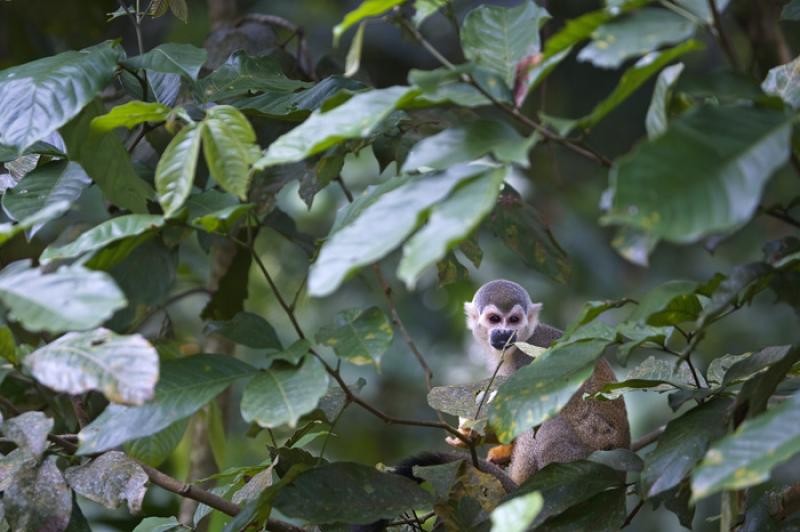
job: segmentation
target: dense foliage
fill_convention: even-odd
[[[335,44],[352,35],[343,72],[312,66],[301,30],[277,17],[260,19],[297,41],[296,54],[281,45],[254,55],[234,48],[221,65],[208,57],[220,52],[174,42],[141,49],[141,27],[162,16],[189,17],[184,0],[155,0],[110,14],[131,21],[139,37],[139,54],[129,54],[114,40],[0,70],[0,160],[4,163],[0,244],[15,251],[0,271],[0,411],[0,530],[88,530],[77,496],[140,516],[150,484],[199,503],[190,522],[145,515],[136,531],[218,527],[289,530],[316,525],[324,531],[386,519],[409,529],[438,521],[446,530],[615,530],[632,523],[643,503],[663,506],[691,529],[697,502],[717,495],[721,530],[776,530],[797,525],[800,473],[770,474],[800,451],[800,345],[765,345],[749,352],[714,352],[705,368],[695,363],[728,315],[746,312],[755,297],[771,294],[768,310],[787,305],[800,312],[800,238],[800,216],[798,138],[794,128],[800,103],[800,61],[743,66],[724,29],[727,0],[615,1],[570,20],[552,20],[546,8],[527,0],[510,7],[479,5],[460,18],[448,0],[366,0],[332,29]],[[440,286],[464,281],[482,262],[482,241],[499,240],[528,268],[558,283],[570,283],[570,260],[535,207],[515,188],[533,153],[553,146],[608,171],[600,224],[616,228],[610,243],[629,262],[645,267],[657,246],[704,243],[710,250],[760,216],[779,219],[790,231],[781,239],[763,243],[763,257],[704,279],[667,281],[640,297],[587,302],[556,345],[542,352],[522,344],[537,360],[496,386],[497,395],[481,410],[487,384],[434,386],[425,357],[404,325],[391,286],[412,290],[434,269]],[[478,452],[473,441],[463,461],[417,469],[422,485],[362,463],[326,460],[324,452],[340,418],[360,408],[382,422],[459,437],[453,416],[467,417],[479,433],[490,427],[504,443],[558,413],[604,355],[615,357],[626,377],[595,394],[599,401],[646,391],[662,394],[674,413],[668,424],[627,449],[596,453],[587,460],[547,466],[509,495],[495,478],[473,467]],[[361,396],[362,380],[349,380],[348,365],[375,367],[398,335],[425,379],[436,420],[388,414]],[[206,428],[193,443],[217,453],[224,440],[230,398],[252,436],[268,435],[263,460],[184,484],[160,470],[193,422]],[[366,25],[396,25],[440,63],[438,69],[410,71],[406,85],[374,88],[359,77]],[[580,117],[553,116],[531,109],[531,100],[564,61],[575,59],[609,70],[625,66],[608,95]],[[643,85],[656,80],[644,122],[648,134],[613,161],[589,145],[585,137]],[[324,239],[316,241],[277,206],[279,193],[294,182],[309,209],[320,190],[338,186],[347,199]],[[372,304],[341,311],[314,331],[296,313],[299,299],[333,295],[354,278],[373,282]],[[307,278],[295,293],[276,281],[262,248],[264,234],[287,241],[304,253]],[[262,315],[246,310],[251,268],[263,277],[293,330],[291,344]],[[201,336],[190,346],[174,338],[168,307],[196,294],[206,294]],[[420,30],[432,15],[449,18],[465,61],[453,63]],[[686,61],[723,50],[731,67],[703,84],[680,84]],[[352,190],[343,172],[365,150],[377,159],[382,175]],[[791,196],[769,206],[761,201],[763,190],[778,172],[794,174]],[[785,20],[800,20],[800,2],[793,0],[782,10]],[[234,356],[236,344],[259,352],[254,360]],[[191,273],[199,261],[211,272],[205,279]],[[324,442],[317,456],[308,451],[314,442]],[[753,55],[765,44],[752,39]]]

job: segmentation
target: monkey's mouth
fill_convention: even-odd
[[[513,347],[514,342],[516,342],[516,331],[493,331],[490,338],[490,343],[493,348],[499,351]]]

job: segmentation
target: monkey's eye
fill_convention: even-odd
[[[499,323],[501,320],[500,316],[499,316],[495,314],[491,314],[488,319],[492,323]]]
[[[513,316],[509,318],[509,322],[513,324],[515,324],[519,322],[520,320],[521,319],[517,316]]]

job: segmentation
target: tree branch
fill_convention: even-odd
[[[664,432],[666,426],[662,426],[644,435],[630,445],[633,452],[637,452],[658,440],[658,439]]]

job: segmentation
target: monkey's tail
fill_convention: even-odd
[[[424,467],[444,464],[468,458],[463,454],[452,452],[423,452],[404,459],[389,470],[394,474],[400,475],[416,482],[420,483],[424,480],[414,476],[413,471],[414,466]],[[499,480],[507,493],[517,488],[517,486],[506,473],[503,469],[492,463],[484,460],[479,460],[480,470],[490,474]],[[383,532],[390,521],[384,519],[365,525],[351,525],[351,532]]]

